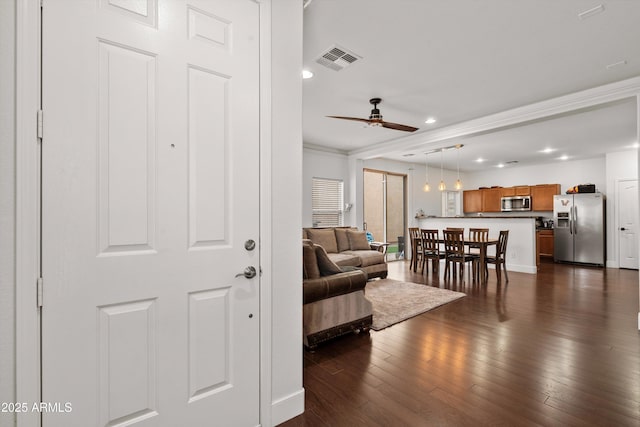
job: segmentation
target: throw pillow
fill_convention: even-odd
[[[350,249],[350,246],[347,234],[348,228],[335,228],[335,233],[337,244],[337,252],[341,252],[346,251]]]
[[[317,263],[321,276],[327,276],[343,272],[328,256],[324,248],[321,246],[315,245],[315,252],[317,260]]]
[[[366,231],[358,231],[348,230],[347,233],[351,250],[367,250],[371,249],[368,241],[366,235]]]
[[[338,253],[335,233],[333,228],[328,228],[326,229],[308,229],[307,232],[308,237],[315,245],[319,245],[323,247],[329,253]]]
[[[315,279],[320,277],[320,272],[317,260],[316,252],[314,247],[311,243],[309,244],[303,244],[303,279]]]

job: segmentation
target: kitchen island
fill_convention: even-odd
[[[464,228],[466,238],[469,228],[488,228],[490,237],[497,238],[501,230],[509,230],[509,236],[506,257],[507,270],[533,274],[537,273],[536,258],[536,217],[530,216],[467,216],[463,217],[416,217],[417,227],[427,229],[438,229],[442,237],[442,230],[448,227]],[[492,254],[495,249],[491,248],[488,254]]]

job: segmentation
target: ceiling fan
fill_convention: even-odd
[[[368,101],[375,107],[371,111],[371,113],[368,119],[340,116],[326,116],[328,117],[348,120],[364,122],[371,126],[383,127],[391,129],[412,132],[416,131],[418,128],[406,125],[384,121],[379,109],[377,107],[378,104],[382,102],[382,98],[373,98]]]

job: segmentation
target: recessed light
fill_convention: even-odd
[[[481,163],[485,161],[485,159],[481,158],[479,158],[475,160],[476,162]]]
[[[569,157],[566,155],[563,155],[557,159],[561,160],[568,160]]]
[[[432,124],[436,122],[436,119],[434,117],[430,117],[425,120],[426,125],[427,124]]]
[[[314,75],[314,73],[308,70],[303,70],[302,73],[302,78],[305,79],[309,79],[313,77]]]
[[[547,154],[556,151],[555,149],[547,147],[547,148],[544,149],[539,151],[539,152]]]
[[[498,163],[500,164],[496,165],[496,167],[500,168],[504,168],[506,166],[502,163]]]
[[[634,142],[631,146],[631,148],[638,148],[640,147],[640,143],[636,142],[635,144]]]

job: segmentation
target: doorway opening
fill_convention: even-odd
[[[407,175],[384,171],[368,169],[364,169],[364,193],[363,210],[364,218],[363,229],[369,232],[375,241],[382,241],[389,244],[386,255],[388,261],[403,259],[406,239],[406,187]]]

